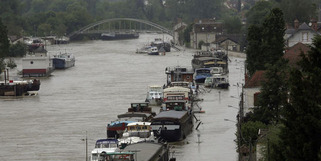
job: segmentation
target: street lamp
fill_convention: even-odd
[[[80,139],[83,141],[85,141],[86,147],[86,161],[88,161],[88,141],[87,136],[87,132],[86,130],[86,135],[85,139]]]

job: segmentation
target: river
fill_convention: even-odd
[[[61,51],[72,52],[76,58],[76,66],[65,70],[55,70],[49,78],[41,78],[41,87],[37,96],[12,97],[0,97],[0,160],[47,161],[75,161],[85,161],[86,144],[84,140],[87,132],[88,144],[88,155],[93,148],[96,140],[106,137],[106,124],[116,119],[117,115],[125,112],[132,102],[141,102],[145,100],[148,85],[162,85],[166,83],[165,67],[170,66],[191,66],[191,62],[194,51],[187,49],[180,51],[172,51],[163,56],[151,56],[144,54],[134,54],[137,48],[163,35],[155,34],[142,34],[139,39],[114,41],[103,41],[97,40],[81,42],[75,42],[64,45],[47,46],[48,52]],[[202,123],[197,130],[193,131],[184,141],[173,143],[172,154],[179,161],[196,161],[200,160],[223,161],[237,160],[235,137],[236,128],[235,124],[239,99],[237,94],[242,91],[236,84],[244,81],[242,77],[244,58],[230,57],[231,61],[229,65],[229,78],[231,86],[228,90],[206,89],[199,97],[205,100],[199,103],[205,113],[195,115]],[[18,68],[11,70],[11,79],[19,79],[14,73],[21,69],[21,58],[16,58]],[[169,38],[165,35],[165,41]],[[228,107],[228,105],[236,107],[234,108]],[[227,119],[232,121],[223,121]]]

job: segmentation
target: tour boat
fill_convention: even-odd
[[[101,160],[104,156],[103,154],[107,153],[111,153],[116,151],[118,148],[118,140],[116,139],[100,139],[96,141],[95,148],[92,150],[91,155],[91,161],[101,161]]]
[[[127,145],[140,142],[147,141],[154,141],[154,136],[150,126],[151,123],[149,122],[133,122],[127,124],[127,127],[121,138],[119,138],[119,142],[121,145],[125,144]]]
[[[145,102],[148,102],[150,106],[151,105],[161,105],[163,96],[163,87],[158,85],[150,85],[152,86],[148,86],[148,90],[146,100]]]
[[[196,69],[195,72],[194,81],[197,83],[204,83],[206,78],[209,77],[211,77],[212,76],[211,71],[211,69],[209,68],[198,68],[200,69]]]
[[[151,46],[153,46],[157,47],[158,51],[161,47],[162,49],[163,47],[166,52],[170,52],[171,48],[171,44],[162,40],[161,38],[155,38],[155,39],[152,43],[151,41]]]
[[[153,47],[153,46],[149,49],[148,54],[149,55],[159,55],[159,52],[157,47]]]

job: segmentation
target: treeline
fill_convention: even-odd
[[[0,0],[0,17],[2,18],[3,24],[7,26],[8,31],[8,35],[35,35],[39,36],[52,35],[57,35],[59,36],[67,34],[93,22],[104,19],[113,18],[121,18],[125,17],[143,19],[158,23],[168,27],[172,27],[172,24],[178,17],[188,22],[192,21],[196,18],[222,18],[222,10],[226,8],[222,6],[224,0],[166,0],[166,4],[161,0],[86,0],[4,0]]]

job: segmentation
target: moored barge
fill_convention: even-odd
[[[154,135],[165,141],[172,142],[179,141],[185,139],[187,135],[191,132],[193,127],[193,123],[192,112],[190,111],[182,111],[168,110],[170,111],[165,111],[161,112],[156,116],[152,119],[151,125]]]

